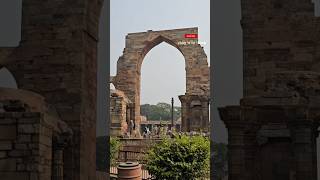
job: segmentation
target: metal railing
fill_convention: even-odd
[[[146,154],[145,152],[141,151],[124,150],[120,150],[118,154],[118,160],[119,162],[136,161],[142,164],[146,163],[145,162],[145,158],[144,158]]]

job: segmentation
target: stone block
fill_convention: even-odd
[[[18,127],[18,132],[21,133],[26,133],[31,134],[36,132],[36,130],[32,124],[19,124]]]
[[[30,124],[39,123],[40,121],[40,119],[38,118],[29,118],[23,117],[25,118],[19,118],[18,121],[20,124]]]
[[[1,159],[0,162],[0,170],[3,171],[16,171],[16,160],[12,158],[8,158],[10,159]]]
[[[0,118],[0,125],[3,125],[1,124],[6,125],[16,124],[16,119],[10,118],[2,118],[4,119]],[[0,116],[2,114],[3,115],[5,114],[1,113],[0,112]]]
[[[8,154],[9,157],[21,157],[30,156],[31,154],[31,150],[11,150],[13,151],[9,151]]]
[[[7,157],[7,152],[5,151],[0,151],[0,159]]]
[[[20,150],[27,150],[28,149],[28,145],[26,144],[16,144],[14,145],[15,149]]]
[[[0,174],[1,180],[29,180],[29,173],[25,172],[0,172]]]
[[[39,173],[32,172],[31,174],[30,172],[30,180],[39,180]],[[41,178],[41,180],[42,180],[42,179]]]
[[[17,129],[15,125],[6,126],[0,125],[0,140],[15,140],[17,137]]]
[[[0,150],[11,150],[12,148],[12,142],[6,141],[0,141]]]
[[[31,142],[31,135],[28,135],[24,134],[22,135],[18,135],[18,139],[17,142],[22,143],[26,143],[24,142],[29,143]]]

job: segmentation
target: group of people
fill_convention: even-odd
[[[143,133],[143,138],[158,138],[164,135],[168,135],[166,134],[168,133],[172,130],[168,130],[168,127],[162,127],[154,126],[156,127],[152,128],[151,132],[149,128],[150,127],[145,127],[145,129]]]
[[[135,124],[133,120],[130,120],[129,124],[128,122],[128,128],[126,128],[122,134],[122,138],[142,138],[141,134],[140,133],[140,129],[139,131],[140,126]]]
[[[149,127],[145,127],[143,133],[141,137],[140,130],[140,126],[135,124],[133,120],[130,120],[129,124],[128,122],[128,127],[127,131],[123,133],[122,137],[125,138],[147,138],[151,139],[153,138],[172,137],[185,135],[190,136],[200,135],[205,137],[209,137],[210,135],[208,132],[206,133],[194,131],[188,132],[176,132],[178,131],[174,128],[172,129],[167,126],[161,126],[163,125],[157,126],[158,125],[154,126],[150,131],[150,128]]]
[[[182,135],[193,136],[200,135],[205,137],[209,137],[211,135],[208,133],[198,132],[194,131],[188,132],[178,132],[174,129],[175,128],[171,129],[166,126],[164,127],[160,127],[156,126],[150,131],[149,127],[145,127],[145,129],[143,133],[143,138],[160,138],[165,136],[169,137],[182,136]]]

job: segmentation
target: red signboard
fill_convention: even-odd
[[[185,34],[185,36],[183,37],[188,38],[198,38],[198,34]]]

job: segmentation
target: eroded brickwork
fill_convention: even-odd
[[[134,118],[135,117],[131,117],[130,113],[131,113],[132,104],[130,100],[126,97],[124,93],[118,90],[111,90],[110,105],[110,116],[111,122],[110,131],[111,129],[110,135],[120,137],[118,136],[123,136],[129,131],[129,127],[127,126],[130,124],[130,120]]]
[[[72,146],[68,146],[64,153],[65,158],[64,169],[64,178],[72,180],[90,180],[95,179],[96,171],[95,167],[96,149],[96,105],[97,53],[98,31],[99,18],[103,0],[77,0],[49,1],[34,0],[30,1],[23,1],[22,12],[22,24],[21,41],[19,46],[15,48],[0,48],[0,68],[5,67],[13,74],[16,79],[19,89],[29,90],[38,93],[44,97],[46,102],[55,109],[57,115],[72,128],[74,135]]]
[[[317,180],[316,139],[318,135],[319,119],[320,92],[319,81],[320,77],[319,68],[319,25],[320,19],[314,16],[314,6],[311,0],[291,1],[284,0],[280,1],[276,0],[259,1],[253,0],[242,0],[242,18],[241,23],[243,31],[244,51],[244,97],[241,101],[239,106],[230,106],[219,109],[221,117],[228,129],[229,166],[229,179],[236,180],[263,180],[272,179]]]
[[[56,161],[61,161],[60,168],[63,169],[63,157],[56,157],[58,142],[55,140],[65,136],[64,143],[65,141],[64,148],[67,144],[69,139],[71,139],[72,133],[71,129],[68,129],[67,125],[52,114],[46,107],[46,105],[41,96],[27,91],[1,88],[0,107],[0,173],[1,179],[8,180],[20,179],[23,180],[51,180],[58,175],[63,175],[56,171],[59,165]]]
[[[51,151],[52,144],[51,137],[52,130],[46,125],[41,116],[41,113],[35,112],[25,112],[25,108],[21,102],[17,101],[8,101],[6,102],[0,102],[1,107],[0,120],[0,175],[2,180],[11,180],[16,179],[27,180],[31,179],[34,180],[38,179],[51,180],[51,163],[52,149]]]

